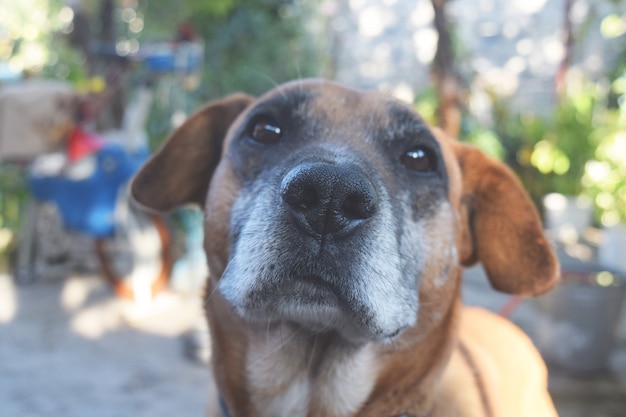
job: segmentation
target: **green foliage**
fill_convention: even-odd
[[[505,150],[499,138],[493,130],[477,126],[462,139],[476,146],[488,155],[499,160],[503,160],[505,156]]]
[[[304,6],[279,0],[253,3],[257,6],[236,7],[230,14],[228,18],[215,23],[205,38],[207,43],[207,68],[204,76],[209,96],[216,97],[236,91],[243,91],[253,94],[260,94],[277,84],[293,79],[315,75],[318,71],[317,56],[313,42],[303,30],[303,20]]]
[[[236,7],[238,2],[242,4],[245,2],[234,0],[213,0],[211,1],[193,1],[188,4],[191,16],[210,16],[216,18],[223,18]]]
[[[437,125],[437,110],[439,105],[437,92],[434,87],[425,90],[420,93],[417,97],[414,105],[416,110],[429,125],[433,126]]]
[[[0,260],[9,248],[11,238],[18,230],[23,220],[22,213],[28,196],[28,192],[22,168],[17,165],[4,162],[0,164]]]
[[[15,71],[27,71],[35,73],[39,72],[46,63],[53,58],[54,53],[50,46],[53,40],[53,32],[62,28],[62,22],[59,16],[61,5],[61,0],[32,0],[27,2],[0,1],[0,61],[8,62]]]
[[[595,203],[599,222],[606,225],[626,220],[626,99],[616,99],[614,103],[621,102],[623,106],[609,105],[606,100],[607,92],[601,83],[594,83],[584,80],[577,80],[579,85],[563,97],[550,116],[542,117],[515,111],[508,101],[495,99],[493,105],[493,124],[491,128],[479,127],[473,119],[467,120],[461,139],[474,144],[490,155],[503,161],[515,171],[537,205],[546,194],[556,192],[568,195],[587,194]],[[619,78],[612,83],[612,95],[624,97],[626,82],[622,83]]]
[[[207,2],[188,0],[177,2],[149,0],[145,2],[144,9],[146,27],[142,36],[143,40],[154,39],[155,35],[172,39],[175,28],[182,23],[190,23],[206,45],[205,67],[203,72],[200,93],[204,99],[213,99],[235,91],[243,91],[253,94],[260,94],[277,84],[289,80],[317,74],[319,58],[317,45],[305,28],[304,22],[310,6],[299,0],[223,0]],[[169,33],[155,30],[157,23],[160,28],[169,27]],[[168,25],[161,24],[164,15],[168,17]]]
[[[19,216],[22,205],[28,194],[22,170],[17,165],[8,163],[0,163],[0,228],[15,228],[19,223]]]
[[[585,97],[577,97],[564,99],[554,111],[553,116],[545,118],[533,115],[512,114],[509,107],[502,103],[496,104],[495,115],[494,135],[499,138],[503,149],[503,159],[518,175],[538,206],[543,196],[551,192],[556,192],[568,195],[578,195],[582,190],[581,180],[584,173],[585,163],[592,157],[595,146],[591,135],[592,129],[592,113],[595,105]]]
[[[85,63],[85,58],[82,52],[69,46],[66,42],[60,42],[56,41],[54,46],[57,55],[56,59],[48,63],[44,66],[41,74],[42,78],[59,79],[65,80],[76,86],[85,83],[88,78],[87,69]]]
[[[184,22],[192,21],[202,24],[196,28],[202,36],[206,35],[206,26],[210,26],[216,21],[227,18],[229,13],[237,6],[245,5],[246,1],[236,0],[215,0],[205,1],[183,0],[178,1],[162,0],[140,0],[138,7],[142,14],[145,24],[141,36],[141,40],[163,40],[171,38],[178,25]],[[204,22],[200,22],[201,19],[208,19]]]
[[[594,140],[598,144],[593,156],[586,164],[582,184],[585,193],[592,198],[597,209],[597,217],[601,224],[609,226],[619,222],[626,223],[626,94],[614,88],[620,84],[613,83],[612,94],[621,98],[617,100],[622,104],[615,107],[608,107],[595,119],[596,127],[593,133]],[[622,77],[626,78],[626,72]]]
[[[313,76],[319,73],[320,49],[313,36],[304,26],[312,4],[299,0],[231,0],[205,1],[185,0],[174,2],[167,0],[145,0],[139,7],[144,16],[145,26],[140,38],[142,42],[172,39],[178,26],[184,23],[190,24],[205,44],[204,64],[198,89],[194,91],[185,91],[187,107],[183,110],[189,113],[201,103],[219,98],[233,92],[240,91],[255,95],[262,94],[277,84],[294,79]],[[174,106],[160,101],[154,106],[149,123],[149,132],[152,143],[158,144],[171,129],[170,117]],[[168,24],[162,23],[166,15]]]

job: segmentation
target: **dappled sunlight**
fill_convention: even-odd
[[[413,36],[413,40],[416,56],[420,63],[427,65],[431,63],[435,56],[437,47],[438,35],[434,29],[427,27],[417,30]]]
[[[10,276],[5,274],[0,273],[0,324],[9,322],[13,320],[16,314],[18,306],[18,304],[15,285]]]
[[[199,294],[193,295],[184,295],[164,292],[158,295],[149,303],[141,305],[135,304],[127,304],[123,314],[127,324],[144,332],[156,335],[170,337],[176,337],[189,329],[199,319],[203,320],[204,314],[201,304],[201,297]]]
[[[154,335],[170,337],[177,337],[189,328],[196,318],[202,314],[198,303],[173,294],[161,294],[147,303],[138,304],[114,299],[108,299],[74,312],[69,321],[71,330],[85,339],[99,339],[110,333],[129,327]]]
[[[74,332],[83,337],[89,339],[98,339],[109,333],[120,329],[124,325],[123,316],[116,308],[118,304],[117,300],[109,299],[98,304],[84,308],[74,312],[69,321],[70,327]]]
[[[127,278],[132,285],[137,304],[146,304],[150,302],[151,296],[151,287],[152,281],[158,274],[161,267],[161,262],[155,261],[154,253],[160,253],[161,245],[157,228],[144,228],[127,236],[130,241],[130,245],[133,249],[133,261],[135,265],[131,274]]]
[[[170,302],[155,301],[150,308],[145,307],[141,316],[131,314],[138,310],[132,303],[116,299],[102,278],[94,275],[73,275],[64,280],[42,280],[28,285],[13,287],[10,276],[0,276],[0,380],[0,416],[37,416],[62,415],[67,417],[125,415],[142,416],[201,415],[206,405],[206,393],[210,386],[209,373],[205,366],[193,363],[184,355],[182,335],[199,319],[200,297],[170,296]],[[7,317],[7,300],[17,303]]]
[[[366,8],[358,13],[358,27],[359,33],[365,37],[372,38],[380,35],[388,26],[392,24],[394,20],[393,15],[386,8],[371,6]]]
[[[22,320],[20,316],[32,317],[68,328],[73,333],[88,340],[98,340],[109,334],[132,328],[150,334],[168,337],[176,337],[188,330],[202,314],[201,295],[197,293],[180,294],[171,292],[164,292],[151,299],[137,302],[116,298],[102,277],[93,275],[72,275],[63,280],[56,280],[17,287],[10,275],[0,274],[0,325]]]
[[[90,294],[96,290],[102,290],[103,285],[100,280],[87,280],[83,277],[71,276],[65,280],[60,296],[60,302],[62,307],[69,313],[77,310],[85,304]]]
[[[523,13],[529,14],[533,14],[538,12],[543,9],[547,1],[548,0],[513,0],[511,2],[515,9]]]
[[[425,1],[419,1],[416,5],[415,10],[411,14],[411,24],[417,28],[427,26],[431,26],[432,21],[434,17],[434,10],[432,6],[431,2]]]
[[[407,103],[413,103],[415,98],[415,94],[410,85],[406,83],[399,83],[392,89],[391,94],[398,99]]]
[[[562,39],[556,35],[551,35],[542,39],[541,46],[542,50],[543,58],[546,63],[550,65],[555,65],[559,63],[563,58],[565,54],[565,50]]]
[[[113,297],[103,279],[99,277],[72,276],[62,283],[59,299],[60,305],[68,315],[69,328],[78,335],[87,339],[94,340],[99,339],[110,333],[129,327],[148,333],[161,336],[174,337],[186,331],[189,327],[201,314],[200,294],[183,295],[169,292],[160,293],[154,298],[138,301],[121,300]]]

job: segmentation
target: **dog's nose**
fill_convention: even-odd
[[[321,236],[334,233],[347,233],[353,230],[376,213],[378,206],[377,194],[372,183],[359,168],[322,162],[301,164],[293,169],[283,178],[280,191],[282,198],[294,216],[297,223],[303,230],[312,234]]]

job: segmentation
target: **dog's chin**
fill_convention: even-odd
[[[294,311],[284,311],[285,314],[269,314],[256,310],[248,312],[237,309],[240,315],[251,327],[263,332],[286,325],[304,336],[312,337],[332,335],[335,339],[340,340],[346,345],[359,346],[369,343],[386,344],[393,343],[403,331],[404,327],[397,328],[384,333],[374,329],[367,329],[348,319],[340,312],[330,310],[325,307],[317,308],[309,305],[308,309],[299,308]]]
[[[335,334],[348,344],[359,345],[371,342],[384,344],[393,342],[401,334],[403,330],[416,322],[416,312],[413,318],[410,314],[404,317],[405,321],[381,326],[375,313],[364,307],[363,303],[353,300],[347,300],[345,294],[313,277],[300,277],[287,287],[261,286],[252,288],[247,291],[237,290],[235,285],[229,285],[225,279],[220,280],[220,290],[239,316],[252,327],[263,330],[279,324],[287,324],[302,333],[312,335]]]

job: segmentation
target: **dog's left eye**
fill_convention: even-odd
[[[429,149],[421,147],[416,148],[406,151],[400,158],[401,163],[407,168],[414,171],[422,173],[434,172],[436,168],[435,159]]]
[[[251,138],[256,141],[262,143],[266,144],[270,144],[278,142],[282,137],[282,130],[277,124],[270,121],[265,120],[261,120],[253,124],[250,134]]]

